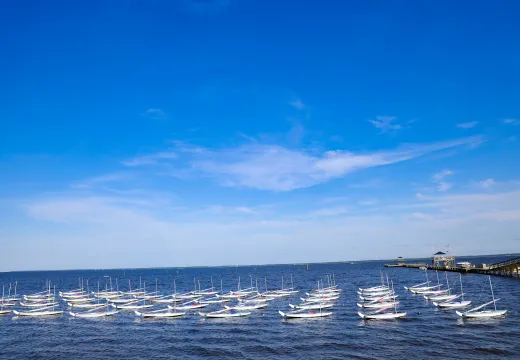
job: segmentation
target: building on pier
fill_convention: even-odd
[[[454,268],[456,263],[455,260],[455,256],[453,256],[441,251],[439,251],[433,255],[432,260],[432,266],[437,267]]]

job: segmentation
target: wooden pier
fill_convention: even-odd
[[[520,279],[520,257],[511,259],[497,263],[488,265],[484,267],[458,267],[436,266],[429,265],[425,263],[419,264],[420,263],[410,264],[385,264],[385,267],[394,267],[415,268],[424,267],[430,270],[447,271],[463,273],[474,273],[510,277]]]

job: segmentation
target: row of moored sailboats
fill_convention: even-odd
[[[431,285],[432,282],[428,279],[428,274],[425,270],[426,282],[409,287],[405,287],[405,289],[416,295],[422,295],[427,301],[431,301],[434,306],[440,309],[455,309],[456,314],[463,318],[487,318],[500,317],[505,315],[508,310],[501,310],[497,309],[496,302],[501,299],[495,299],[490,275],[488,276],[492,300],[471,309],[467,309],[473,302],[464,299],[464,294],[461,274],[459,274],[460,294],[453,293],[450,287],[449,280],[446,271],[446,288],[443,289],[444,284],[441,284],[437,272],[437,285]],[[483,309],[491,305],[495,306],[494,309],[488,310]]]

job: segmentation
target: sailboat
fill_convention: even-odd
[[[174,278],[174,292],[173,296],[174,302],[174,306],[172,307],[168,306],[167,308],[157,310],[146,312],[141,312],[136,310],[135,313],[138,316],[144,318],[174,318],[179,317],[185,315],[185,313],[183,312],[178,312],[176,311],[175,302],[177,299],[175,298],[176,292],[176,283]],[[173,312],[169,310],[173,308]]]
[[[108,300],[105,306],[104,304],[103,304],[91,309],[86,311],[77,313],[78,312],[69,312],[71,316],[81,318],[94,318],[110,316],[117,314],[119,312],[116,310],[109,310],[109,305]]]
[[[447,274],[447,272],[445,272],[447,287],[447,294],[445,293],[439,294],[434,293],[429,295],[424,295],[425,300],[436,301],[451,301],[456,299],[460,297],[459,295],[452,295],[451,293],[451,289],[449,286],[449,280]]]
[[[290,319],[303,318],[312,318],[327,317],[333,314],[329,311],[325,312],[321,310],[327,308],[322,305],[326,302],[323,297],[318,297],[317,302],[310,302],[314,305],[319,305],[318,308],[314,309],[307,307],[302,308],[298,308],[294,307],[290,305],[292,309],[297,308],[294,310],[290,311],[286,313],[279,310],[279,314],[284,318]],[[318,291],[320,288],[320,281],[318,281]],[[304,303],[308,303],[307,299],[303,299]]]
[[[220,310],[206,313],[202,312],[199,312],[199,315],[206,318],[225,318],[242,317],[247,316],[251,314],[251,312],[244,312],[238,311],[232,308],[227,308]]]
[[[387,303],[388,305],[381,308],[373,312],[367,313],[358,312],[358,314],[362,319],[367,320],[386,320],[402,318],[407,316],[407,312],[397,312],[397,302],[394,301],[393,303]],[[389,312],[385,313],[385,311],[393,307],[395,312]],[[392,282],[392,292],[394,288],[393,281]]]
[[[200,299],[195,299],[181,304],[178,306],[174,306],[168,305],[169,310],[170,309],[185,310],[192,310],[206,307],[210,304],[208,303],[203,303],[198,300]]]
[[[138,316],[144,318],[170,318],[179,317],[185,315],[185,312],[182,312],[170,311],[170,308],[164,308],[166,309],[162,309],[146,312],[140,312],[136,310],[135,313]]]
[[[146,294],[146,290],[145,288],[146,282],[143,282],[143,285],[144,293],[142,296],[138,297],[134,300],[120,304],[116,304],[112,303],[111,306],[117,309],[122,310],[135,310],[149,308],[153,307],[153,304],[146,304],[146,300],[149,300],[149,298]],[[141,299],[142,300],[142,304],[140,304]]]
[[[3,286],[2,297],[2,301],[0,309],[0,315],[7,315],[11,313],[11,310],[4,310],[4,300],[5,286]]]
[[[471,305],[471,301],[466,301],[464,300],[464,296],[462,284],[462,279],[461,274],[459,274],[461,289],[461,294],[457,295],[456,298],[449,301],[441,302],[435,301],[434,300],[433,305],[438,307],[441,308],[449,308],[447,309],[462,308]],[[459,299],[457,298],[461,298],[461,301],[455,302],[454,300]]]
[[[488,275],[490,286],[492,296],[493,300],[471,309],[464,312],[456,311],[457,315],[463,318],[487,318],[504,316],[508,310],[497,310],[496,303],[499,299],[495,299],[494,296],[493,289],[491,281],[491,277]],[[494,310],[484,310],[478,311],[491,304],[494,304]]]
[[[56,310],[54,306],[58,303],[53,302],[52,306],[39,307],[35,309],[26,311],[21,311],[13,310],[13,313],[18,316],[42,316],[59,315],[63,314],[63,310]],[[54,299],[55,297],[55,285],[54,287]]]
[[[423,286],[426,285],[427,285],[431,283],[428,278],[427,270],[426,268],[424,269],[426,278],[426,282],[414,285],[410,287],[408,287],[404,286],[404,289],[408,291],[417,290],[428,290],[432,288],[428,286]]]

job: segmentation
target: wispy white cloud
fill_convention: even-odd
[[[470,137],[455,140],[426,144],[408,144],[391,150],[356,153],[344,150],[325,151],[320,153],[303,149],[292,149],[277,145],[253,144],[218,150],[180,144],[176,150],[176,154],[181,154],[185,156],[179,163],[185,164],[185,168],[178,170],[189,171],[195,175],[204,176],[216,179],[221,185],[253,188],[262,190],[285,191],[308,187],[342,177],[349,173],[368,168],[392,164],[409,160],[434,152],[466,145],[470,146],[474,141],[480,141],[480,137]],[[127,166],[147,165],[165,157],[160,153],[146,156],[144,159],[138,158],[126,162]]]
[[[366,181],[355,183],[348,184],[348,187],[353,188],[360,188],[364,189],[375,188],[380,188],[384,186],[385,186],[385,182],[380,179],[371,179]]]
[[[289,105],[290,105],[295,108],[299,110],[304,110],[307,106],[302,100],[298,98],[290,102]]]
[[[456,127],[464,129],[468,129],[473,128],[478,125],[478,122],[476,121],[472,121],[470,122],[458,123],[456,126]]]
[[[503,123],[506,124],[515,126],[520,125],[520,120],[511,118],[506,118],[508,119],[503,119]]]
[[[29,223],[31,227],[38,230],[38,237],[33,239],[7,232],[4,236],[7,248],[13,244],[26,246],[29,250],[37,248],[39,254],[28,255],[31,261],[24,261],[25,257],[6,258],[1,265],[3,269],[47,268],[57,266],[44,260],[54,245],[69,244],[62,247],[64,258],[82,253],[72,264],[60,263],[62,267],[112,267],[218,265],[233,263],[247,264],[289,262],[328,261],[344,259],[370,259],[395,254],[395,243],[384,240],[390,238],[399,238],[404,245],[399,254],[406,257],[429,255],[430,245],[438,243],[440,238],[450,238],[453,249],[463,249],[464,253],[471,254],[513,251],[518,243],[501,243],[500,249],[488,241],[491,236],[509,239],[519,235],[520,227],[520,190],[499,193],[481,193],[423,196],[420,202],[415,201],[410,204],[405,200],[396,200],[376,213],[361,214],[343,207],[319,208],[306,214],[282,212],[249,214],[248,208],[255,211],[255,207],[245,207],[244,216],[237,219],[234,215],[241,212],[241,207],[212,207],[218,217],[202,216],[195,211],[187,222],[182,217],[185,211],[168,211],[164,206],[134,198],[117,197],[63,196],[27,201],[26,210],[37,222]],[[120,258],[120,248],[129,245],[147,244],[138,252]],[[262,241],[261,250],[250,253],[249,244]],[[171,263],[171,253],[175,251],[187,254]],[[315,252],[317,238],[325,251]],[[355,249],[355,253],[342,253],[345,247]],[[56,232],[57,228],[73,230],[66,233]],[[99,246],[103,246],[103,255],[97,254]],[[374,244],[379,251],[374,254]],[[235,249],[231,254],[229,248]]]
[[[166,161],[178,158],[178,154],[171,151],[165,152],[160,152],[152,154],[134,157],[133,159],[126,160],[122,162],[125,166],[129,167],[133,167],[149,165],[154,165],[158,164],[163,161]]]
[[[77,189],[88,189],[97,186],[101,185],[121,181],[129,178],[129,174],[120,172],[118,173],[113,173],[92,177],[72,184],[71,187]]]
[[[397,117],[395,116],[376,116],[376,119],[371,119],[367,121],[369,122],[377,128],[381,130],[381,133],[389,132],[389,131],[402,129],[402,125],[394,123],[397,119]]]
[[[482,181],[481,181],[477,183],[479,187],[486,189],[490,188],[491,187],[496,184],[496,181],[494,179],[490,178],[487,179]]]
[[[378,203],[378,200],[376,199],[366,199],[364,200],[358,201],[358,204],[364,206],[369,206],[374,205]]]
[[[159,108],[151,108],[147,110],[146,110],[144,114],[146,116],[152,119],[159,120],[163,120],[167,118],[167,113],[163,110]]]
[[[433,179],[437,184],[437,190],[443,192],[447,191],[448,190],[452,187],[452,184],[445,181],[444,180],[446,177],[454,174],[455,173],[451,170],[446,169],[433,175]]]
[[[338,206],[340,207],[323,208],[315,210],[310,212],[309,216],[312,217],[326,217],[342,215],[348,213],[348,209],[346,207]]]

